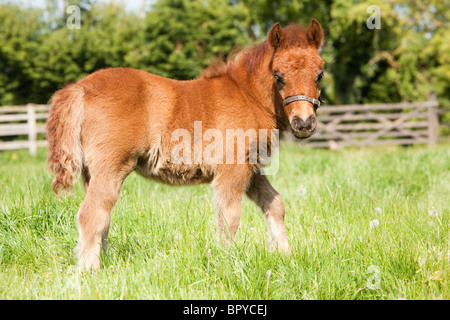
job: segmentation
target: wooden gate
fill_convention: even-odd
[[[315,147],[330,147],[330,142],[339,146],[358,146],[396,144],[406,145],[411,144],[436,144],[438,139],[438,103],[434,96],[430,95],[430,99],[424,102],[356,105],[342,105],[323,107],[319,108],[317,116],[318,124],[316,133],[308,139],[306,144]]]

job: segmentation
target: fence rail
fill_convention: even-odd
[[[339,105],[322,107],[318,109],[318,121],[317,132],[310,138],[305,140],[305,144],[314,147],[332,147],[404,144],[426,144],[433,145],[438,142],[438,130],[439,124],[438,115],[448,110],[438,108],[438,103],[434,95],[430,95],[429,100],[423,102],[353,105]],[[46,145],[46,140],[38,140],[38,134],[45,134],[45,122],[49,114],[49,106],[45,105],[29,104],[25,106],[10,106],[0,107],[0,150],[20,149],[28,148],[31,155],[36,155],[37,147]],[[27,135],[27,140],[16,140],[17,136],[22,137]],[[3,137],[15,138],[10,141],[2,141]]]
[[[439,106],[435,96],[430,94],[429,100],[423,102],[376,104],[328,106],[319,108],[317,117],[318,121],[317,132],[310,138],[306,140],[306,144],[314,147],[365,146],[369,145],[418,144],[424,144],[435,145],[438,141],[438,132],[439,122],[438,118]]]
[[[10,106],[0,107],[0,150],[7,150],[28,148],[31,155],[36,155],[38,146],[46,146],[46,140],[38,140],[38,134],[45,134],[45,122],[49,114],[49,106],[44,105],[29,104],[25,106]],[[5,137],[10,138],[14,138],[14,140],[8,141],[3,141]],[[27,136],[27,141],[20,137]],[[19,139],[15,138],[19,135]]]

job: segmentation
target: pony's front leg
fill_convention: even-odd
[[[241,212],[241,207],[242,195],[240,196],[236,195],[232,201],[224,201],[223,198],[227,198],[229,196],[222,194],[220,195],[216,193],[216,199],[221,198],[220,200],[216,200],[218,225],[219,232],[226,245],[234,241],[238,227],[239,227]]]
[[[251,171],[250,167],[246,165],[223,165],[218,168],[216,176],[213,182],[214,192],[214,198],[217,209],[217,219],[219,232],[225,244],[226,245],[234,241],[238,227],[239,227],[241,212],[241,204]]]
[[[277,248],[279,252],[289,254],[291,254],[291,250],[289,246],[286,231],[284,218],[285,216],[285,209],[281,195],[273,188],[265,175],[263,175],[258,171],[252,175],[247,191],[247,196],[257,204],[261,209],[266,219],[271,237],[271,243],[273,249]]]

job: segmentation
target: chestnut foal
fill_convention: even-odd
[[[224,133],[229,129],[256,130],[279,130],[280,136],[287,130],[291,130],[298,139],[308,138],[316,128],[315,116],[320,94],[320,80],[323,74],[323,63],[318,50],[322,42],[323,30],[314,18],[308,28],[292,25],[282,29],[277,22],[270,30],[266,41],[243,50],[227,63],[216,63],[205,70],[200,78],[189,81],[177,81],[129,68],[111,68],[98,71],[56,92],[51,99],[51,109],[47,127],[49,169],[55,174],[52,187],[56,194],[72,188],[81,172],[86,195],[77,215],[79,233],[78,250],[79,266],[81,270],[96,269],[100,267],[101,246],[106,249],[111,212],[118,198],[124,180],[134,169],[143,176],[174,185],[212,183],[218,214],[218,229],[226,243],[234,239],[240,221],[242,197],[244,193],[261,208],[268,224],[273,246],[283,253],[290,253],[284,220],[285,212],[282,198],[263,173],[261,161],[250,163],[250,142],[245,144],[245,163],[224,161],[219,157],[216,163],[201,161],[190,138],[184,145],[190,148],[182,157],[191,161],[175,161],[173,149],[180,146],[172,134],[180,128],[194,136],[194,122],[201,122],[202,134],[211,129]],[[206,145],[203,141],[198,150],[205,151]],[[272,143],[269,139],[265,147],[270,151]]]

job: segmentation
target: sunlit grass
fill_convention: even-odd
[[[268,252],[266,224],[258,208],[248,200],[244,199],[241,223],[235,245],[225,249],[218,240],[211,188],[207,185],[195,187],[173,187],[153,182],[132,174],[125,182],[120,199],[113,211],[108,253],[103,257],[103,268],[97,272],[79,275],[77,271],[74,250],[77,238],[75,215],[85,195],[79,183],[72,195],[59,200],[50,190],[51,179],[47,173],[45,162],[46,150],[41,148],[36,159],[31,159],[25,151],[0,152],[0,299],[266,299],[344,299],[450,299],[449,225],[450,165],[450,148],[447,144],[436,147],[348,149],[338,152],[287,145],[280,152],[280,170],[269,178],[284,198],[288,234],[292,249],[292,258]],[[271,273],[267,287],[268,269]]]

